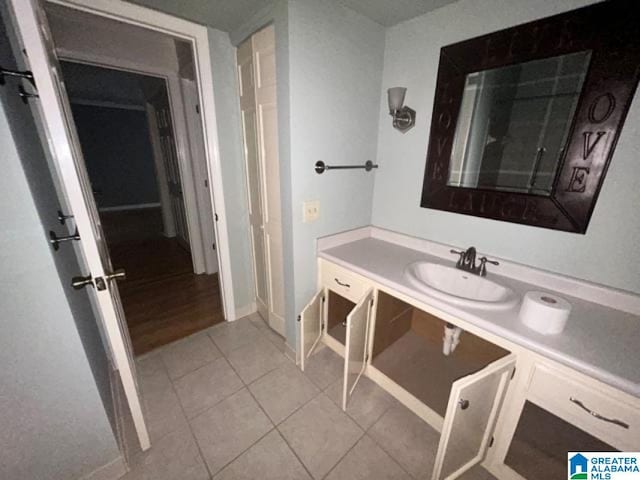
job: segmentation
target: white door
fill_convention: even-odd
[[[164,88],[148,100],[156,112],[156,122],[160,148],[164,162],[170,200],[175,226],[176,239],[180,245],[190,252],[189,233],[179,165],[177,155],[177,149],[170,107],[166,88]]]
[[[46,134],[55,172],[72,213],[81,239],[79,243],[83,259],[96,285],[91,294],[100,316],[116,369],[117,368],[141,448],[145,450],[149,448],[150,442],[143,416],[137,385],[131,345],[115,281],[108,279],[113,272],[81,150],[66,91],[60,75],[60,68],[45,14],[37,0],[9,0],[12,7],[12,19],[26,52],[27,59],[34,76],[40,100],[32,100],[39,104],[39,114]]]
[[[274,27],[270,26],[258,32],[240,46],[238,50],[238,68],[241,105],[245,135],[245,150],[247,165],[247,186],[249,191],[250,215],[254,253],[258,310],[274,330],[283,335],[285,330],[284,299],[284,272],[282,246],[282,229],[278,143],[278,119],[276,87],[275,36]]]
[[[370,319],[373,303],[373,291],[369,290],[359,302],[351,311],[347,317],[346,324],[345,357],[342,408],[346,411],[347,403],[353,392],[360,378],[364,372],[367,364],[367,351]]]
[[[319,343],[323,333],[324,321],[326,317],[326,293],[324,289],[321,289],[304,308],[299,318],[300,326],[300,365],[303,372],[307,360],[312,354]]]
[[[269,26],[253,35],[252,39],[253,55],[253,64],[255,75],[255,96],[257,111],[259,156],[261,165],[263,206],[263,226],[266,254],[269,303],[268,319],[270,327],[282,335],[285,334],[284,278],[282,229],[278,142],[278,119],[276,85],[275,36],[274,26]]]
[[[480,371],[462,378],[453,383],[445,416],[433,472],[432,480],[454,479],[484,459],[504,396],[516,362],[515,355],[511,354],[492,363]]]
[[[192,80],[181,78],[180,82],[186,119],[191,161],[194,172],[194,178],[198,208],[198,217],[204,245],[204,252],[205,270],[207,274],[213,274],[218,272],[218,261],[215,249],[217,249],[215,234],[214,215],[210,198],[204,139],[201,120],[197,84]]]
[[[252,48],[250,39],[239,47],[237,53],[240,102],[244,139],[250,230],[255,281],[256,300],[258,311],[264,319],[268,321],[269,301],[269,296],[267,279],[265,243],[264,239],[262,205],[262,185],[258,149],[257,126]]]

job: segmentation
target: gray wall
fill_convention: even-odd
[[[294,290],[294,310],[288,314],[287,337],[290,342],[295,333],[295,318],[317,289],[316,274],[315,241],[318,237],[370,224],[373,189],[375,174],[361,170],[330,171],[320,175],[316,174],[313,167],[318,159],[330,164],[362,164],[367,160],[376,158],[377,113],[382,94],[382,75],[384,44],[384,27],[333,1],[299,0],[289,3],[289,33],[290,171],[291,197],[285,201],[290,202],[292,215],[293,253],[285,259],[293,264],[295,282],[287,284]],[[304,200],[320,200],[320,219],[308,225],[302,222],[302,205]]]
[[[385,28],[332,0],[273,1],[230,35],[235,45],[266,24],[274,23],[276,35],[276,55],[278,80],[279,146],[285,268],[286,332],[288,344],[295,349],[297,332],[295,319],[317,288],[316,277],[315,241],[318,237],[370,224],[374,174],[360,171],[327,172],[320,177],[312,167],[319,158],[329,164],[363,163],[376,157],[377,110],[380,100]],[[320,200],[320,219],[310,224],[302,223],[302,205],[305,200]]]
[[[380,104],[379,116],[378,155],[380,170],[376,175],[373,202],[372,223],[378,226],[461,247],[475,245],[481,252],[541,268],[640,293],[640,276],[636,259],[640,257],[640,216],[637,210],[640,203],[640,191],[638,187],[640,147],[640,101],[637,94],[631,107],[586,235],[566,233],[420,208],[420,199],[440,48],[445,45],[592,3],[584,0],[567,0],[550,2],[545,0],[522,0],[507,2],[500,0],[462,0],[387,30],[383,87],[408,86],[407,104],[418,111],[415,129],[403,135],[393,129],[384,102]]]
[[[119,207],[160,202],[154,161],[145,111],[73,104],[72,109],[82,149],[98,208]]]
[[[315,238],[370,223],[374,174],[359,171],[331,172],[320,177],[312,169],[318,158],[334,164],[360,163],[376,157],[377,112],[380,102],[385,28],[332,0],[282,0],[268,3],[231,34],[234,46],[263,25],[273,22],[276,30],[278,86],[279,136],[283,221],[288,344],[294,347],[296,338],[296,316],[315,289],[316,268],[315,255]],[[232,247],[235,281],[236,305],[242,305],[242,299],[253,300],[253,275],[251,270],[243,154],[235,66],[235,50],[226,34],[210,28],[210,39],[226,202],[230,233],[237,241]],[[302,204],[303,200],[320,200],[320,219],[314,224],[302,224]],[[185,6],[170,12],[189,19],[193,13]],[[160,3],[136,0],[136,3],[153,3],[154,8],[164,9]]]
[[[86,291],[73,291],[69,284],[70,277],[81,273],[72,247],[66,244],[55,255],[46,240],[49,228],[64,234],[63,227],[56,221],[57,198],[29,109],[15,94],[16,82],[10,79],[7,86],[0,88],[0,144],[3,173],[0,177],[0,222],[2,226],[0,256],[0,366],[0,478],[11,480],[66,480],[78,478],[118,458],[119,453],[109,420],[112,415],[108,377],[109,369],[107,358]],[[7,68],[16,67],[0,20],[0,64]]]
[[[236,308],[244,308],[255,301],[249,230],[247,198],[244,169],[244,156],[237,83],[235,49],[231,43],[228,34],[214,29],[209,29],[209,43],[213,74],[214,93],[215,97],[218,133],[227,225],[230,243],[230,250],[233,279],[234,301]]]

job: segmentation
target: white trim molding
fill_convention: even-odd
[[[144,209],[157,208],[161,207],[161,202],[153,202],[155,203],[134,204],[113,206],[107,207],[98,208],[98,212],[109,212],[124,211]]]
[[[81,480],[117,480],[127,473],[128,469],[125,461],[122,456],[118,456],[116,459],[98,468],[92,472],[81,478]]]
[[[242,307],[237,308],[236,313],[236,319],[238,319],[242,318],[246,316],[257,312],[257,306],[256,302],[253,302],[249,304]]]

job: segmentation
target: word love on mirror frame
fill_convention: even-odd
[[[585,233],[640,77],[640,37],[637,33],[640,22],[640,10],[632,1],[616,0],[601,3],[443,47],[441,51],[421,202],[422,207],[578,233]]]

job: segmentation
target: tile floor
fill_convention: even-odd
[[[236,322],[221,324],[154,351],[138,359],[138,375],[153,447],[149,451],[135,455],[130,462],[131,470],[122,480],[291,479],[429,479],[439,437],[434,430],[368,379],[362,378],[346,414],[339,408],[342,390],[342,360],[326,347],[313,356],[306,371],[302,373],[284,354],[284,342],[256,314]],[[494,478],[481,468],[476,468],[464,475],[463,480],[489,480]]]

